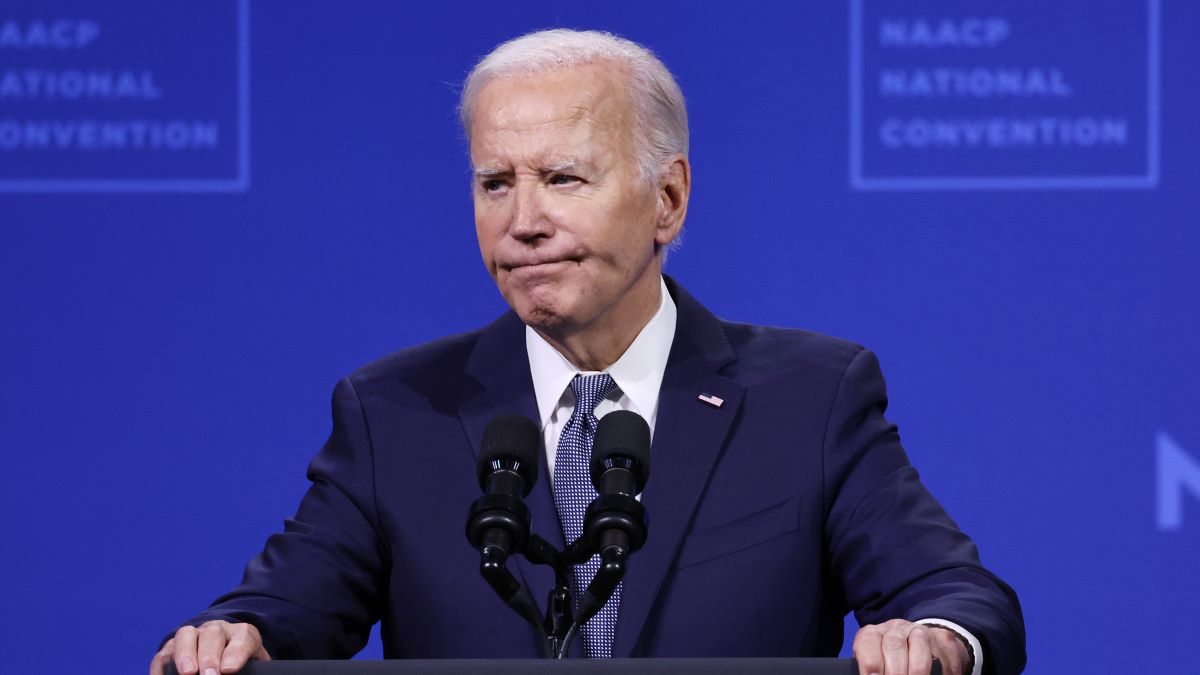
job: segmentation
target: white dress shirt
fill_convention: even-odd
[[[604,371],[612,377],[616,385],[611,395],[596,406],[595,414],[598,419],[615,410],[633,411],[647,420],[653,437],[660,389],[676,328],[677,311],[664,282],[660,279],[660,307],[619,359]],[[526,326],[526,344],[546,454],[548,475],[553,477],[557,445],[563,428],[573,412],[575,401],[569,385],[576,375],[593,375],[598,373],[580,371],[530,327]]]
[[[677,324],[677,309],[663,281],[660,279],[660,307],[620,358],[605,371],[612,377],[616,385],[609,397],[598,403],[595,414],[598,419],[615,410],[627,410],[637,413],[648,422],[652,437],[655,426],[659,394]],[[594,375],[598,372],[580,371],[534,330],[526,326],[526,344],[546,455],[548,475],[553,479],[557,445],[563,428],[573,412],[575,401],[569,385],[576,375]],[[917,622],[951,629],[967,641],[974,656],[974,667],[970,675],[980,675],[982,668],[982,651],[979,641],[963,627],[945,619],[929,618]]]

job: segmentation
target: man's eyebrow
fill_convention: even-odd
[[[555,162],[539,168],[538,172],[543,175],[565,172],[575,171],[586,169],[588,165],[583,161],[576,159],[566,159],[564,160]],[[473,168],[473,175],[477,178],[481,179],[490,178],[498,176],[507,176],[513,173],[511,169],[491,167],[484,166]]]
[[[539,172],[545,174],[566,172],[578,170],[581,166],[581,162],[573,159],[568,159],[545,166]]]
[[[487,167],[478,167],[473,170],[474,175],[478,178],[485,178],[508,174],[510,171],[506,169]]]

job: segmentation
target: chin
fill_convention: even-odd
[[[509,304],[525,324],[544,333],[561,335],[570,331],[575,322],[572,314],[563,307],[561,302],[554,302],[559,298],[536,298],[525,297]]]
[[[506,296],[506,300],[511,308],[515,311],[525,324],[541,331],[558,332],[571,325],[569,308],[559,289],[543,286],[539,286],[524,292],[517,292]]]
[[[516,306],[514,309],[523,322],[529,326],[543,332],[557,333],[567,328],[571,323],[569,318],[552,306],[541,304],[527,304],[523,306]]]

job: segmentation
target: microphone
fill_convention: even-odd
[[[616,411],[607,415],[599,421],[594,439],[590,470],[592,482],[599,495],[589,507],[585,525],[585,534],[593,551],[602,554],[615,548],[620,549],[620,558],[640,549],[645,542],[646,532],[646,520],[644,508],[635,498],[643,489],[649,476],[649,459],[651,440],[649,426],[639,415],[630,411]]]
[[[470,506],[466,526],[466,536],[472,547],[480,551],[480,573],[506,604],[535,626],[539,625],[541,617],[530,595],[506,567],[507,558],[512,554],[523,551],[530,536],[531,515],[523,500],[536,482],[541,441],[539,428],[531,421],[520,415],[505,415],[493,419],[484,430],[477,467],[479,485],[484,494]]]
[[[467,536],[472,546],[483,551],[494,549],[505,557],[522,549],[529,534],[530,515],[522,499],[528,495],[536,481],[540,440],[540,433],[534,423],[521,415],[505,415],[493,419],[484,430],[477,466],[478,481],[484,496],[472,505],[467,524]]]
[[[606,603],[625,574],[627,558],[642,547],[646,540],[648,524],[645,509],[636,497],[643,489],[649,476],[649,460],[651,441],[649,426],[638,414],[628,411],[615,411],[600,419],[595,433],[590,469],[592,481],[599,495],[589,506],[585,516],[584,535],[590,549],[601,556],[600,568],[580,599],[576,625],[582,625]]]
[[[651,440],[649,426],[642,417],[630,411],[619,410],[608,414],[599,421],[594,441],[590,469],[591,479],[599,494],[620,493],[635,497],[642,491],[649,476],[649,459]]]

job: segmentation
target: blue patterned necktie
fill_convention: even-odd
[[[615,381],[607,374],[585,376],[576,375],[570,384],[575,400],[575,407],[561,434],[556,452],[553,476],[553,493],[565,541],[568,545],[581,536],[586,508],[598,495],[591,482],[589,465],[597,421],[594,411],[598,403],[608,397],[615,388]],[[619,584],[613,594],[601,610],[582,626],[585,653],[588,658],[611,658],[621,591]],[[599,555],[594,555],[587,562],[575,566],[572,578],[573,598],[579,599],[599,568]]]

